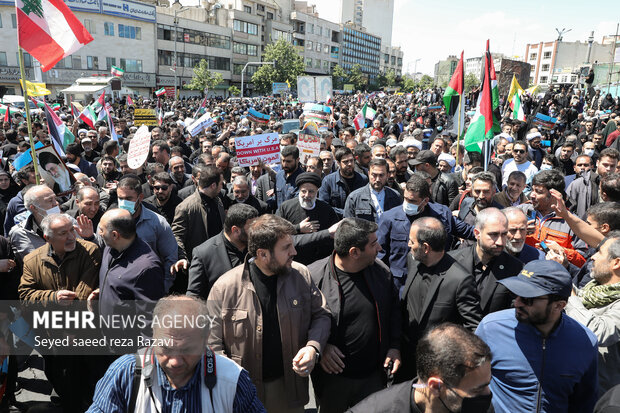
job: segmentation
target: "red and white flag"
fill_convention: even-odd
[[[127,105],[131,106],[134,105],[133,101],[131,97],[131,96],[128,95],[126,101]]]
[[[15,0],[18,30],[18,42],[21,47],[40,62],[43,71],[48,71],[59,61],[75,52],[83,46],[92,41],[92,37],[79,20],[62,0]]]
[[[364,114],[360,111],[356,116],[353,121],[355,128],[358,131],[364,128],[365,126],[365,119]]]

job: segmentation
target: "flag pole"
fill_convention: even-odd
[[[461,106],[463,103],[462,101],[463,97],[464,89],[460,96],[459,97],[458,117],[457,136],[456,159],[456,163],[458,167],[459,166],[463,167],[463,165],[460,165],[460,144],[461,124],[462,120],[461,119],[461,112],[462,114]]]
[[[27,87],[27,82],[25,72],[25,68],[22,48],[18,46],[18,53],[21,77],[22,81],[22,88],[24,100],[27,122],[28,133],[30,145],[32,161],[33,163],[35,176],[37,185],[41,184],[38,170],[38,164],[36,156],[36,151],[33,137],[31,120],[29,106],[29,99]]]

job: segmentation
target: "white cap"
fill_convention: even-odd
[[[526,140],[529,142],[534,139],[537,138],[542,138],[542,136],[540,132],[534,132],[526,135]]]
[[[418,148],[420,151],[422,148],[422,142],[419,141],[415,139],[406,139],[404,140],[403,140],[402,144],[405,148],[414,147]]]
[[[446,153],[442,153],[438,156],[437,160],[438,162],[441,161],[446,161],[450,166],[450,167],[454,168],[456,164],[456,160],[455,159],[452,155]]]

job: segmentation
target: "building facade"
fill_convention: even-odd
[[[403,53],[402,49],[398,46],[394,47],[387,45],[382,45],[382,54],[380,62],[380,72],[385,74],[390,71],[394,72],[396,76],[402,76],[403,58]]]
[[[441,86],[448,83],[450,80],[452,75],[456,69],[459,59],[455,56],[447,56],[449,57],[445,60],[440,61],[435,64],[434,75],[434,81],[435,85]]]
[[[87,2],[75,0],[65,0],[69,7],[95,39],[70,56],[57,63],[51,70],[41,73],[37,62],[26,53],[24,56],[27,79],[44,82],[52,93],[51,98],[62,97],[61,90],[69,87],[78,78],[94,75],[104,76],[109,75],[112,65],[124,69],[123,86],[130,88],[140,94],[148,95],[156,84],[155,33],[156,11],[153,5],[126,0],[94,0]],[[8,87],[8,94],[21,94],[19,83],[20,73],[18,59],[15,2],[0,0],[0,85]],[[140,50],[139,56],[135,53]]]
[[[394,0],[340,0],[339,5],[341,8],[341,18],[340,23],[345,24],[349,22],[359,27],[364,27],[368,33],[375,35],[381,39],[384,45],[392,45],[393,18],[394,12]]]
[[[352,24],[345,24],[340,26],[341,34],[341,65],[345,71],[349,71],[357,64],[359,64],[363,73],[367,76],[368,81],[372,81],[380,72],[381,48],[381,38],[367,32],[365,28],[356,26]]]
[[[561,83],[576,84],[580,79],[579,73],[582,67],[597,63],[604,63],[609,62],[613,48],[613,43],[603,44],[592,42],[588,60],[588,50],[591,45],[587,42],[566,42],[557,40],[550,42],[543,42],[526,45],[525,61],[532,65],[530,83],[546,87],[553,83]]]
[[[305,2],[295,2],[296,9],[291,14],[291,22],[293,29],[293,44],[304,60],[305,70],[307,74],[324,75],[329,75],[331,71],[340,61],[340,45],[339,41],[340,33],[340,27],[338,24],[319,18],[315,6],[309,6]]]

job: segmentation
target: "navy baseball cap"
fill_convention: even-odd
[[[560,264],[554,261],[544,260],[535,260],[526,264],[520,274],[497,281],[503,285],[515,295],[526,298],[533,298],[551,294],[563,297],[570,297],[572,289],[572,281],[569,272]]]

